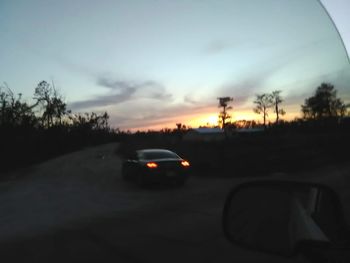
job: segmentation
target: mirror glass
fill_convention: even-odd
[[[224,230],[227,237],[232,241],[243,246],[277,254],[288,255],[292,255],[300,244],[304,244],[326,246],[341,239],[341,233],[339,216],[340,212],[336,201],[336,197],[329,189],[314,185],[308,184],[294,184],[282,183],[276,183],[248,184],[233,191],[227,199],[224,214]]]

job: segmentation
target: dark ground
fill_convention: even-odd
[[[3,262],[170,262],[296,262],[295,260],[251,251],[234,246],[225,239],[221,227],[221,219],[223,204],[229,190],[236,184],[245,180],[241,175],[237,178],[192,177],[184,187],[161,187],[141,189],[133,184],[123,182],[120,175],[121,161],[115,154],[116,144],[108,144],[66,155],[27,169],[13,172],[7,176],[12,179],[0,183],[0,206],[2,210],[0,217],[0,252]],[[274,178],[295,178],[330,182],[342,193],[341,197],[346,203],[350,202],[348,187],[349,167],[329,167],[316,171],[288,175],[278,174]]]

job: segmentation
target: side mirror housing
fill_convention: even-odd
[[[241,184],[230,192],[226,200],[223,213],[223,228],[225,236],[232,242],[243,247],[265,252],[287,256],[291,256],[308,247],[315,248],[324,248],[329,246],[334,243],[342,241],[345,225],[340,203],[338,197],[334,191],[328,187],[320,184],[301,182],[270,180],[260,180]]]

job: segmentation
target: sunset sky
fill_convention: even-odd
[[[111,126],[125,130],[175,128],[175,123],[180,122],[193,127],[217,123],[218,105],[217,96],[230,96],[234,98],[232,115],[234,120],[245,119],[262,119],[252,111],[255,94],[281,89],[285,101],[283,106],[287,113],[283,118],[290,119],[300,115],[300,106],[306,97],[310,97],[321,81],[334,83],[340,97],[350,103],[350,67],[345,48],[333,24],[317,0],[186,0],[137,0],[131,1],[37,0],[1,0],[0,5],[0,83],[6,82],[10,88],[30,102],[37,84],[42,80],[53,82],[65,99],[69,109],[75,112],[109,112]],[[349,20],[350,0],[323,0],[324,3],[342,35],[346,47],[350,51],[350,37]],[[269,117],[274,118],[272,111]]]

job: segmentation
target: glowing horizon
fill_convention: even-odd
[[[121,129],[123,132],[128,130],[132,132],[141,131],[159,131],[163,129],[176,129],[176,124],[180,123],[188,128],[209,127],[219,126],[218,119],[218,112],[216,113],[208,113],[185,116],[182,117],[183,122],[179,116],[171,121],[165,122],[161,124],[157,124],[146,127],[137,127],[126,129]],[[246,121],[254,121],[258,124],[262,124],[262,115],[259,115],[253,112],[245,111],[240,112],[228,112],[233,115],[231,121],[232,122],[245,120]],[[302,116],[299,112],[292,112],[294,113],[289,113],[284,116],[280,116],[280,120],[290,121]],[[271,111],[266,121],[274,123],[276,115]]]

